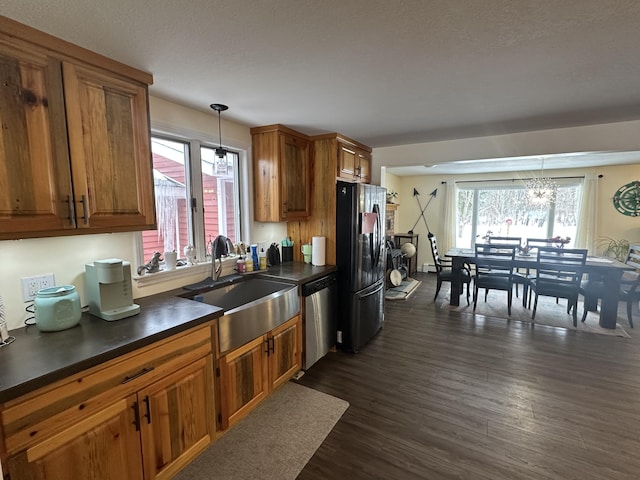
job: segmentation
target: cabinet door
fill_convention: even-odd
[[[60,62],[33,48],[11,45],[0,35],[0,239],[16,238],[15,233],[21,233],[74,228],[73,223],[70,219],[71,175],[68,153],[61,71]]]
[[[138,392],[144,463],[146,480],[171,478],[192,459],[212,442],[215,430],[213,383],[212,356],[208,355],[176,373],[170,375]]]
[[[100,229],[114,231],[139,230],[143,227],[153,228],[155,222],[150,145],[150,136],[146,85],[124,80],[100,70],[64,62],[63,72],[77,223],[79,228]]]
[[[339,145],[339,151],[338,174],[339,177],[349,180],[354,180],[356,173],[356,168],[358,160],[356,154],[355,150],[350,149],[343,145]]]
[[[268,366],[267,360],[268,338],[264,336],[254,340],[224,356],[220,360],[220,381],[222,429],[225,429],[234,424],[242,418],[267,396],[269,389]]]
[[[310,169],[309,142],[286,134],[280,134],[280,151],[281,207],[281,219],[288,219],[305,218],[309,216],[310,194]]]
[[[365,183],[370,183],[371,179],[371,153],[363,151],[358,151],[357,155],[358,157],[358,164],[356,168],[356,172],[360,182]]]
[[[141,455],[140,438],[135,426],[136,396],[132,395],[77,423],[21,453],[15,455],[9,458],[7,467],[11,478],[25,480],[89,479],[112,480],[130,480],[143,478]]]
[[[301,368],[301,348],[302,340],[300,315],[298,315],[272,331],[270,336],[269,371],[271,389],[276,388],[289,379]]]

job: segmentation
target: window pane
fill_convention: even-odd
[[[155,251],[163,252],[168,251],[178,251],[178,259],[183,257],[183,248],[189,244],[186,172],[185,166],[188,153],[188,145],[184,143],[152,137],[153,169],[158,230],[142,232],[144,257],[145,261],[149,260]]]
[[[556,203],[549,206],[541,207],[532,206],[525,188],[504,188],[492,187],[460,189],[458,193],[456,247],[469,248],[475,243],[481,243],[487,235],[521,237],[523,244],[529,238],[547,238],[551,236],[557,236],[574,238],[577,228],[579,185],[558,186]]]
[[[234,243],[239,242],[238,205],[236,193],[238,154],[234,152],[228,152],[226,156],[222,158],[216,157],[214,148],[201,147],[201,158],[205,240],[208,246],[217,235],[225,235]]]

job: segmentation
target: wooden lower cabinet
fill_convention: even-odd
[[[173,478],[177,472],[215,440],[215,401],[211,326],[204,326],[164,340],[65,379],[2,405],[0,409],[0,456],[5,474],[12,480],[46,480],[79,479],[106,480],[160,480]]]
[[[285,323],[268,333],[221,357],[219,362],[220,374],[220,389],[221,395],[220,404],[221,428],[225,429],[236,423],[260,403],[273,390],[293,376],[302,366],[301,359],[302,337],[300,316],[296,315]]]
[[[213,399],[213,378],[212,355],[208,355],[191,365],[165,378],[138,392],[138,401],[145,479],[170,479],[213,441],[215,426],[215,411]]]
[[[136,395],[132,395],[127,398],[118,401],[101,411],[61,431],[57,434],[8,459],[6,468],[12,480],[82,479],[126,480],[143,478],[140,436],[134,427],[136,402]]]

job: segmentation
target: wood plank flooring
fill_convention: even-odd
[[[308,370],[299,383],[347,400],[351,406],[300,474],[299,480],[340,479],[478,479],[482,480],[547,479],[640,479],[640,328],[629,329],[632,339],[570,331],[564,329],[437,310],[433,302],[433,274],[415,274],[423,283],[408,300],[386,302],[384,329],[357,354],[330,353]]]

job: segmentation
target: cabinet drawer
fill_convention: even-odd
[[[135,351],[25,395],[5,404],[0,415],[0,423],[4,437],[4,445],[6,453],[11,454],[34,444],[68,425],[79,421],[84,417],[101,409],[112,403],[114,398],[122,398],[166,375],[181,368],[210,353],[212,348],[211,337],[211,324],[207,324]]]

